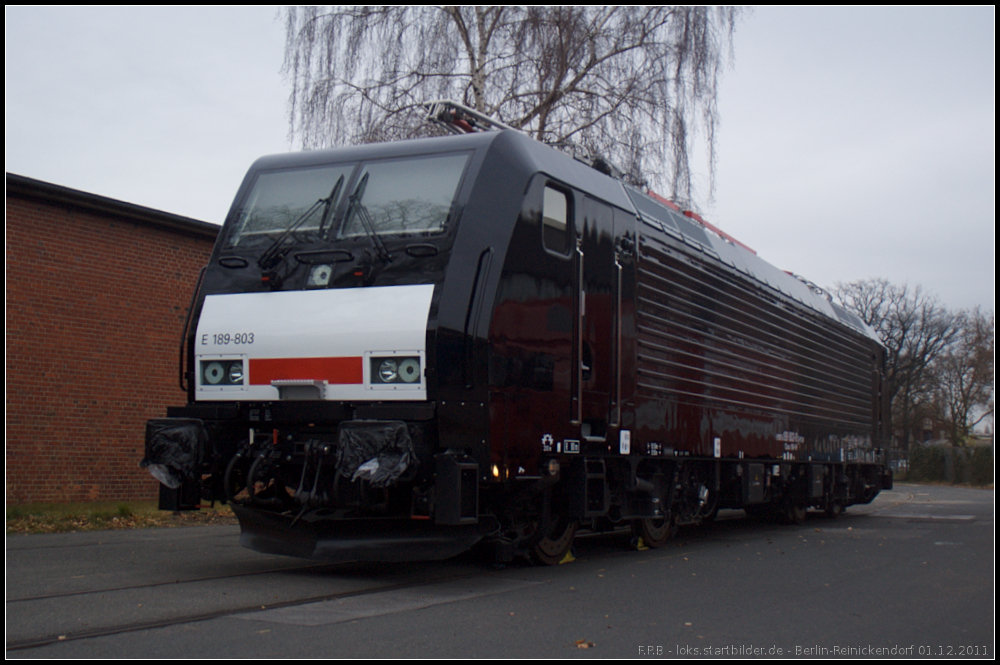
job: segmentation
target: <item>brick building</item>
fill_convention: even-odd
[[[179,386],[178,356],[181,333],[199,270],[207,261],[219,226],[11,174],[6,175],[6,502],[12,503],[155,499],[158,485],[138,464],[143,457],[145,420],[165,415],[165,406],[183,404],[187,398]]]

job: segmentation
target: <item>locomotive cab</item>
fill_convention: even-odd
[[[480,518],[479,492],[491,485],[501,488],[517,475],[544,486],[538,451],[513,456],[492,444],[490,378],[503,361],[492,363],[489,343],[497,285],[517,226],[542,224],[536,218],[556,190],[563,198],[561,212],[545,218],[545,242],[560,272],[542,289],[563,290],[572,279],[575,247],[564,192],[538,183],[537,147],[515,132],[502,132],[261,158],[250,170],[236,198],[201,283],[185,343],[184,367],[190,402],[147,426],[147,463],[164,484],[164,507],[182,508],[198,499],[231,501],[244,529],[243,543],[260,550],[328,558],[435,558],[459,552],[498,527],[495,517]],[[570,332],[549,340],[541,330],[533,344],[558,348],[559,363],[568,364],[575,343]],[[552,384],[556,374],[565,379],[569,369],[549,363],[531,381]],[[563,410],[570,417],[569,384],[562,392]],[[399,540],[408,548],[382,547]]]

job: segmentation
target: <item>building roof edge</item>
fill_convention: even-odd
[[[7,172],[5,179],[6,197],[28,198],[46,202],[67,205],[93,212],[122,216],[141,223],[180,233],[214,239],[219,233],[221,226],[187,217],[126,202],[62,186]]]

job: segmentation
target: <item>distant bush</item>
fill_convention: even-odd
[[[945,449],[946,463],[946,479],[953,484],[960,484],[968,482],[969,478],[969,463],[968,458],[971,451],[966,448],[952,447]]]
[[[977,446],[972,448],[969,458],[970,483],[974,485],[988,485],[994,482],[995,469],[993,452],[991,447],[983,446]]]
[[[942,481],[947,480],[946,473],[946,458],[944,449],[940,446],[917,445],[911,450],[907,480]]]
[[[916,445],[911,452],[906,480],[940,482],[949,482],[953,484],[969,484],[981,486],[988,485],[994,482],[994,461],[992,449],[988,446],[967,446],[955,447],[940,445]]]

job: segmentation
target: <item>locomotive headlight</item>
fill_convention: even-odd
[[[392,359],[386,359],[379,365],[378,376],[382,383],[393,383],[398,377],[398,366],[396,361]]]
[[[406,358],[399,365],[399,375],[402,380],[407,383],[412,383],[420,380],[420,367],[419,360],[414,358]]]
[[[421,358],[417,356],[401,354],[390,356],[372,354],[369,359],[370,381],[372,387],[384,387],[416,389],[420,387],[423,372]]]
[[[218,362],[212,362],[204,365],[204,378],[206,382],[212,385],[217,385],[222,381],[226,373],[222,363]]]
[[[219,360],[204,360],[200,362],[201,374],[201,384],[204,388],[210,386],[219,388],[243,385],[245,376],[243,359],[221,359]]]

